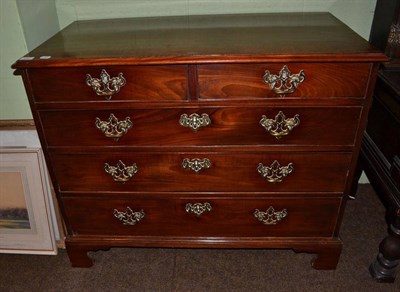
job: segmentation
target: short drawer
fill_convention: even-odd
[[[36,102],[59,101],[94,101],[131,100],[136,101],[179,100],[183,100],[187,99],[187,66],[173,65],[175,66],[124,66],[102,67],[82,67],[60,68],[41,68],[28,70],[29,80],[32,87],[33,97]],[[88,74],[92,79],[92,85],[88,85]]]
[[[340,145],[353,146],[358,125],[361,107],[254,107],[245,108],[231,107],[229,108],[194,108],[178,109],[164,108],[120,110],[56,110],[39,112],[48,145],[53,146],[146,146],[161,145],[165,146],[250,145],[294,145],[313,146]],[[200,122],[208,118],[209,124]],[[187,123],[180,122],[184,116]]]
[[[170,152],[166,153],[148,152],[144,153],[126,152],[97,152],[95,153],[50,153],[51,162],[57,178],[61,191],[78,191],[107,192],[111,191],[132,192],[254,192],[343,192],[351,157],[350,153],[282,153],[278,152],[264,153],[214,153]]]
[[[280,77],[286,77],[290,76],[296,79],[294,74],[299,74],[302,70],[304,74],[304,80],[296,86],[285,81],[286,87],[289,88],[293,85],[294,92],[285,94],[286,98],[293,97],[308,98],[325,97],[364,97],[368,83],[371,65],[367,63],[293,63],[285,64],[281,63],[265,64],[230,64],[198,65],[198,71],[199,93],[199,99],[230,99],[269,98],[280,97],[282,94],[276,92],[281,85]],[[263,79],[267,69],[271,75],[277,76],[270,79],[275,81],[275,91],[270,88],[270,85],[264,82]],[[289,76],[284,72],[280,73],[285,65],[290,72]]]
[[[74,235],[101,235],[124,236],[176,236],[219,237],[306,237],[310,236],[321,237],[331,237],[335,227],[341,201],[341,198],[270,198],[248,199],[240,198],[236,199],[218,198],[185,198],[174,200],[167,199],[153,200],[144,200],[109,198],[69,198],[63,198],[63,204],[67,218],[67,222],[70,226]]]

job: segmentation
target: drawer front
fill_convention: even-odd
[[[198,66],[199,96],[200,99],[230,99],[267,98],[280,97],[280,94],[271,89],[268,84],[263,81],[263,77],[268,69],[271,75],[276,75],[275,81],[280,76],[280,72],[286,64],[291,73],[290,77],[295,78],[294,74],[299,74],[302,70],[304,73],[304,81],[298,84],[294,92],[286,94],[286,98],[293,97],[309,98],[318,97],[364,97],[366,90],[369,77],[370,68],[370,64],[366,63],[323,63],[319,64],[309,63],[293,63],[285,64],[279,63],[277,64],[252,64],[202,65]],[[275,90],[280,87],[280,81],[275,82]],[[290,83],[286,82],[287,87],[291,87]]]
[[[249,199],[204,198],[200,199],[192,198],[185,198],[174,200],[165,199],[155,200],[144,200],[109,198],[88,198],[63,198],[63,203],[68,220],[74,235],[160,236],[235,237],[304,237],[308,236],[329,237],[333,234],[341,202],[340,198],[271,198]]]
[[[48,146],[145,146],[162,145],[166,146],[221,145],[353,145],[360,115],[360,107],[268,107],[264,108],[219,108],[153,109],[111,110],[94,111],[82,110],[67,110],[41,111],[40,115]],[[211,124],[199,128],[180,125],[181,116],[186,115],[188,121],[195,121],[197,113],[200,118],[204,114],[208,115]]]
[[[37,69],[29,69],[29,78],[33,90],[34,100],[38,102],[59,101],[96,101],[119,100],[146,101],[169,100],[183,100],[187,99],[187,66],[126,66],[104,67],[53,68]],[[87,85],[88,74],[91,76],[93,85]],[[110,78],[101,75],[103,68]],[[100,95],[97,94],[95,84],[99,85],[98,90]],[[121,81],[120,73],[125,81]],[[112,83],[120,83],[116,86]]]
[[[351,158],[351,154],[345,153],[251,153],[167,153],[99,152],[95,153],[63,154],[50,153],[51,160],[61,191],[83,191],[104,192],[111,191],[134,192],[212,192],[222,192],[226,191],[241,192],[342,192]]]

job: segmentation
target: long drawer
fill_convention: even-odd
[[[164,192],[168,191],[185,192],[294,192],[342,192],[344,187],[351,158],[351,153],[294,153],[271,152],[249,153],[216,153],[170,152],[166,153],[148,152],[126,152],[50,153],[51,161],[61,191],[82,191],[105,192],[112,191],[135,192]]]
[[[63,203],[69,224],[74,235],[102,235],[125,236],[177,236],[220,237],[228,236],[237,237],[279,237],[332,236],[339,210],[341,198],[270,198],[248,199],[208,198],[198,199],[194,198],[147,200],[105,198],[63,198]]]
[[[183,100],[187,99],[188,86],[187,75],[187,66],[179,65],[172,66],[122,66],[100,67],[86,67],[31,69],[29,71],[29,78],[33,93],[34,100],[38,102],[65,101],[87,101],[124,100],[141,101],[164,100]],[[101,73],[103,69],[106,75]]]
[[[226,64],[204,65],[198,66],[199,99],[216,99],[265,98],[280,97],[281,94],[271,89],[269,84],[262,82],[267,70],[274,77],[270,77],[273,82],[269,83],[277,88],[281,86],[279,79],[283,80],[289,89],[292,85],[290,82],[290,77],[303,71],[304,75],[304,80],[297,84],[297,88],[293,92],[286,95],[286,97],[300,97],[304,98],[327,97],[365,97],[367,85],[369,78],[370,64],[366,63],[291,63],[287,64],[281,63],[263,64],[259,63],[257,64]],[[289,72],[280,71],[286,66]]]
[[[361,107],[254,107],[240,108],[236,107],[220,108],[195,108],[182,109],[170,108],[161,108],[121,110],[57,110],[39,111],[48,146],[147,146],[162,145],[166,146],[203,145],[347,145],[353,145],[360,115]]]

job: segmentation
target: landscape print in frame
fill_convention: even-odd
[[[17,171],[13,171],[10,168],[10,171],[0,171],[0,229],[31,229],[25,196],[28,186],[24,186],[24,182],[26,182],[26,178],[22,179],[23,172]]]
[[[43,254],[56,254],[57,250],[50,211],[49,196],[49,188],[46,175],[42,153],[40,148],[0,148],[0,253]]]

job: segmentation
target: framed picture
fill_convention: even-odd
[[[44,169],[44,163],[40,148],[0,148],[0,253],[4,253],[57,254],[57,250],[50,210],[48,193],[49,194],[47,179]]]

